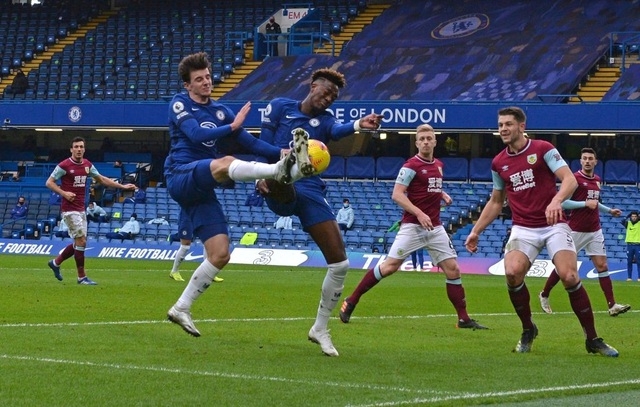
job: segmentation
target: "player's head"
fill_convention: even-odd
[[[510,145],[515,142],[522,141],[526,139],[524,131],[525,131],[526,121],[526,115],[522,109],[518,107],[512,106],[503,108],[498,111],[498,129],[500,133],[500,136],[504,144]]]
[[[71,143],[70,150],[72,157],[76,160],[82,159],[83,156],[85,152],[85,139],[81,137],[74,137]]]
[[[420,124],[416,129],[415,145],[420,155],[424,157],[429,159],[433,157],[433,151],[437,143],[437,142],[434,130],[432,126],[428,124]]]
[[[209,60],[207,54],[203,52],[199,52],[184,57],[179,64],[178,69],[179,75],[183,82],[183,86],[187,89],[191,98],[199,102],[206,102],[210,96],[212,88],[211,71],[211,65]]]
[[[330,68],[324,68],[313,71],[311,78],[311,86],[308,100],[311,104],[312,109],[318,111],[322,111],[328,108],[339,96],[339,89],[343,88],[346,84],[344,75]]]
[[[595,150],[587,147],[582,149],[580,159],[581,168],[584,173],[588,175],[592,175],[597,164],[597,156]]]

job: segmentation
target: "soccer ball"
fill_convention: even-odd
[[[314,139],[310,139],[308,147],[308,153],[311,163],[315,170],[314,174],[319,174],[325,171],[329,165],[331,156],[327,147],[322,141]]]

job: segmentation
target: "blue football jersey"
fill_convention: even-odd
[[[344,124],[337,120],[330,111],[324,111],[315,117],[311,117],[301,112],[299,108],[300,101],[284,98],[276,98],[271,101],[265,110],[260,139],[265,141],[270,144],[283,148],[289,148],[289,144],[293,138],[293,130],[300,127],[309,133],[311,139],[316,139],[326,143],[330,140],[336,140],[350,135],[354,133],[354,125],[352,121]]]
[[[165,172],[169,171],[176,165],[185,164],[204,159],[218,158],[230,154],[231,146],[240,145],[252,153],[264,156],[271,160],[277,161],[280,155],[280,149],[261,141],[243,129],[232,131],[230,124],[235,120],[235,114],[228,107],[212,100],[205,104],[201,104],[194,101],[185,93],[181,93],[174,96],[169,107],[169,119],[170,151],[165,163]]]

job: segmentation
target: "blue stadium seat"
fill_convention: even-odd
[[[345,170],[347,179],[375,179],[375,161],[373,157],[358,156],[346,157],[346,166]]]
[[[483,158],[477,157],[479,158],[472,158],[469,163],[469,178],[471,182],[478,181],[476,182],[488,181],[492,181],[491,166],[492,158]]]
[[[468,178],[468,162],[466,158],[456,157],[444,157],[439,159],[444,163],[444,171],[443,180],[447,181],[466,181]]]
[[[396,179],[398,175],[399,171],[402,167],[406,160],[402,157],[379,157],[376,161],[376,178],[386,180]]]
[[[332,156],[328,168],[321,174],[322,178],[333,178],[344,179],[345,175],[345,158],[341,156]]]
[[[638,164],[636,161],[628,160],[609,160],[605,162],[603,181],[610,184],[638,184]]]

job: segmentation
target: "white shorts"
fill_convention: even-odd
[[[532,264],[543,248],[546,247],[551,260],[558,251],[565,250],[576,251],[571,229],[566,223],[560,223],[555,225],[539,228],[531,228],[519,226],[513,226],[509,241],[508,241],[505,249],[505,253],[516,250],[523,252],[529,259]]]
[[[67,212],[62,212],[61,216],[68,228],[68,232],[70,237],[74,239],[82,237],[87,235],[87,220],[85,212],[73,211]]]
[[[584,249],[587,256],[606,256],[606,251],[604,239],[604,236],[601,229],[595,232],[573,232],[572,234],[577,253]]]
[[[390,249],[388,256],[397,259],[405,259],[412,253],[422,248],[426,249],[431,259],[432,263],[436,265],[445,260],[451,258],[457,258],[457,254],[446,231],[442,225],[436,227],[430,231],[424,229],[421,225],[410,223],[403,223],[400,228]]]

